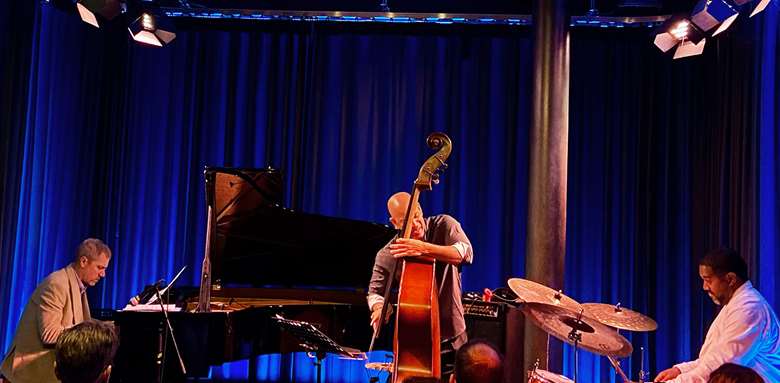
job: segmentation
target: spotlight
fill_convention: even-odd
[[[712,36],[714,36],[726,30],[736,19],[739,15],[739,11],[726,0],[700,0],[696,5],[691,16],[691,21],[698,26],[701,30],[706,32],[720,24]]]
[[[137,42],[149,45],[160,47],[168,44],[176,37],[175,33],[170,31],[166,21],[160,17],[148,12],[144,12],[128,27],[131,37]],[[166,27],[160,24],[166,24]],[[169,30],[162,29],[164,27]]]
[[[706,41],[703,31],[700,29],[685,16],[686,15],[675,15],[666,20],[659,28],[655,37],[654,44],[665,53],[675,46],[679,46],[675,52],[674,58],[686,57],[702,53]]]
[[[686,38],[689,32],[690,28],[690,23],[686,20],[681,20],[672,27],[668,32],[673,35],[677,40],[682,40]]]
[[[98,28],[100,28],[99,16],[106,20],[111,20],[125,10],[125,4],[119,0],[78,0],[76,3],[76,7],[81,18],[85,22]]]

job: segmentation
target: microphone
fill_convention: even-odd
[[[153,297],[155,293],[165,281],[164,279],[160,279],[152,285],[146,286],[143,291],[138,294],[130,299],[129,303],[132,307],[142,303],[148,301],[152,297]]]

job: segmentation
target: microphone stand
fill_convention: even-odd
[[[167,310],[163,302],[159,289],[155,285],[155,291],[167,326],[167,332],[169,333],[174,345],[175,350],[178,358],[179,364],[184,375],[187,373],[178,345],[176,341],[174,333],[168,314]],[[160,382],[163,382],[165,368],[165,364],[163,361],[160,371]],[[165,347],[164,346],[162,358],[164,362],[166,352]],[[165,338],[165,342],[167,342],[167,335]]]

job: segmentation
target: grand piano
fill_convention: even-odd
[[[113,316],[120,335],[120,345],[114,364],[111,382],[169,382],[207,376],[210,367],[231,361],[249,359],[249,371],[255,371],[255,356],[267,353],[284,353],[302,350],[295,339],[281,331],[272,318],[277,313],[287,318],[310,322],[340,344],[361,349],[367,348],[371,335],[365,296],[375,254],[397,233],[386,225],[298,212],[283,207],[283,180],[279,171],[272,169],[243,169],[207,167],[205,171],[207,205],[209,212],[206,246],[198,295],[184,300],[185,311],[168,313],[187,372],[182,373],[174,348],[164,330],[166,326],[162,313],[121,311]],[[250,382],[256,374],[249,373]]]

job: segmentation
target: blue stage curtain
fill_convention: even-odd
[[[128,44],[121,30],[97,31],[56,9],[37,8],[36,36],[32,39],[29,96],[25,106],[23,123],[11,126],[22,136],[13,149],[8,178],[19,183],[18,191],[4,196],[3,210],[14,217],[2,262],[10,279],[4,280],[3,350],[10,344],[20,312],[36,284],[51,271],[68,264],[79,241],[88,235],[103,238],[115,252],[105,280],[88,293],[93,307],[121,308],[132,294],[159,277],[171,277],[183,265],[190,266],[180,284],[197,284],[206,222],[202,170],[205,165],[281,168],[285,176],[287,206],[303,211],[386,223],[385,199],[397,190],[409,190],[424,159],[433,153],[424,146],[425,138],[431,131],[442,130],[452,137],[455,150],[441,184],[421,197],[427,214],[446,212],[458,218],[478,249],[479,262],[463,271],[472,288],[501,286],[507,277],[522,274],[525,224],[525,192],[528,110],[530,81],[529,40],[526,31],[495,30],[487,35],[470,32],[463,37],[439,32],[409,36],[369,29],[357,34],[330,27],[321,31],[292,25],[255,32],[229,30],[180,32],[173,45],[159,51]],[[266,376],[302,381],[313,380],[311,362],[294,355],[277,359]],[[366,372],[351,373],[355,366],[327,363],[326,374],[364,380]]]
[[[751,264],[754,278],[759,275],[755,262],[755,175],[756,162],[755,99],[751,54],[753,47],[744,36],[750,31],[740,30],[700,57],[674,62],[649,44],[638,44],[644,37],[621,31],[576,32],[572,38],[571,103],[567,223],[566,290],[582,302],[618,303],[656,318],[660,329],[652,334],[623,332],[635,346],[635,353],[622,367],[636,379],[640,365],[640,347],[646,348],[646,369],[655,373],[676,363],[695,358],[714,313],[714,306],[702,291],[697,267],[699,259],[707,249],[723,244],[738,248]],[[599,357],[583,352],[580,366],[588,380],[604,381],[616,379],[610,367]],[[573,354],[571,348],[564,349],[566,375],[573,376]]]
[[[99,31],[56,9],[16,1],[1,7],[22,11],[4,27],[17,40],[2,40],[11,53],[0,60],[3,70],[0,98],[2,193],[0,239],[0,347],[8,348],[22,309],[34,287],[45,275],[68,263],[79,241],[88,235],[103,238],[115,252],[106,280],[88,291],[92,307],[119,308],[144,285],[190,265],[181,283],[197,285],[205,226],[203,166],[279,167],[284,173],[286,206],[303,211],[386,223],[384,201],[392,192],[409,189],[422,161],[430,154],[423,141],[430,131],[445,131],[454,141],[454,152],[441,184],[421,197],[426,214],[445,212],[459,218],[475,247],[475,264],[464,268],[465,290],[503,286],[508,277],[524,275],[526,226],[528,129],[532,71],[530,28],[332,24],[253,24],[252,29],[215,23],[210,29],[184,24],[173,44],[163,49],[142,48],[128,42],[122,25]],[[761,286],[774,286],[774,272],[763,270],[777,250],[764,242],[768,235],[776,244],[777,220],[755,200],[778,199],[761,160],[761,179],[757,175],[756,71],[759,65],[744,31],[728,32],[701,57],[676,62],[654,49],[644,31],[576,30],[572,34],[572,66],[566,293],[581,301],[618,302],[658,319],[659,331],[630,337],[636,346],[650,347],[648,369],[655,372],[696,354],[713,313],[712,303],[701,293],[695,262],[707,247],[728,243],[746,253]],[[312,381],[312,365],[303,355],[262,356],[257,374],[261,380]],[[774,101],[774,86],[762,88],[761,157],[778,158],[765,145],[764,134],[778,139],[773,119],[766,116]],[[324,367],[330,381],[364,381],[364,370],[329,360]],[[580,367],[581,379],[604,381],[613,375],[599,357],[585,356]],[[236,378],[236,369],[215,369],[215,377]],[[759,249],[755,216],[776,226],[762,226]],[[564,372],[571,377],[572,355],[567,347]],[[623,365],[636,376],[638,357]],[[761,74],[776,66],[763,58]]]
[[[757,57],[755,69],[759,86],[759,139],[758,150],[760,157],[758,173],[759,201],[760,208],[758,212],[758,248],[759,282],[762,293],[775,308],[780,307],[780,295],[778,291],[779,282],[776,276],[780,274],[780,263],[777,258],[780,251],[780,202],[777,197],[780,193],[780,132],[777,112],[779,105],[777,75],[780,62],[777,58],[778,24],[778,6],[773,1],[764,13],[760,23],[756,24],[757,36],[761,36],[756,43],[761,45],[756,53]]]

